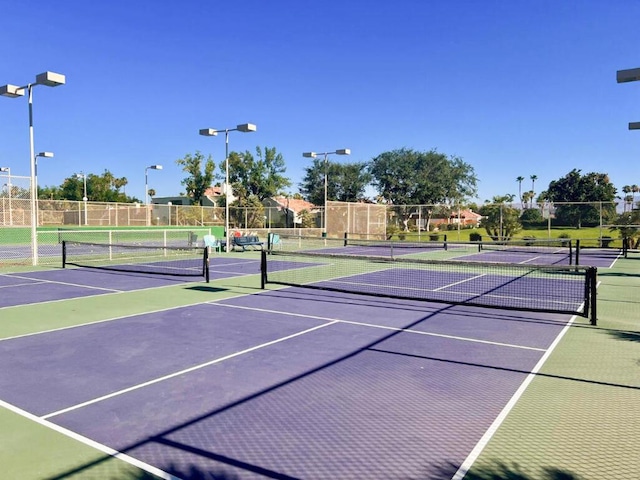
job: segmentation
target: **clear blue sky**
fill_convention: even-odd
[[[496,195],[518,194],[517,176],[524,176],[523,190],[530,189],[530,175],[537,175],[536,193],[574,168],[608,174],[620,193],[623,185],[640,183],[640,132],[627,130],[628,121],[640,121],[640,83],[616,84],[615,70],[640,67],[640,2],[636,0],[327,0],[161,1],[157,0],[61,1],[26,0],[14,4],[4,1],[0,21],[0,85],[32,83],[36,74],[49,70],[66,75],[67,84],[58,88],[34,87],[35,151],[53,151],[56,158],[39,160],[39,185],[56,186],[78,171],[100,174],[106,169],[129,180],[126,194],[144,198],[144,167],[161,163],[165,170],[149,172],[149,187],[166,197],[184,191],[179,181],[185,176],[174,160],[199,150],[219,163],[224,161],[224,135],[212,138],[198,136],[199,128],[224,128],[247,122],[258,124],[256,134],[230,133],[230,150],[254,150],[257,145],[275,147],[284,157],[295,193],[309,163],[301,152],[351,148],[352,157],[333,157],[337,161],[366,161],[385,151],[403,147],[454,154],[473,166],[479,179],[479,203]],[[0,98],[0,166],[10,166],[14,175],[29,175],[28,107],[26,98]]]

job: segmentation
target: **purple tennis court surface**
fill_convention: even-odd
[[[285,289],[115,320],[107,322],[0,341],[0,396],[5,402],[181,478],[277,479],[401,479],[448,478],[453,475],[566,325],[569,317],[497,311],[294,289]]]
[[[14,306],[61,300],[175,285],[187,282],[203,282],[203,277],[176,277],[143,273],[120,272],[107,270],[87,268],[68,268],[43,271],[0,275],[0,308]],[[259,273],[259,261],[232,257],[213,257],[210,263],[210,279],[212,280]]]

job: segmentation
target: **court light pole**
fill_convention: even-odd
[[[34,266],[38,263],[37,220],[37,185],[36,158],[34,144],[33,121],[33,98],[32,91],[34,86],[41,85],[52,87],[64,85],[66,80],[64,75],[57,73],[48,71],[43,73],[36,75],[36,81],[23,86],[17,86],[9,84],[0,86],[0,95],[15,98],[23,96],[26,90],[28,94],[29,116],[30,167],[31,193],[31,237],[32,263]]]
[[[618,70],[616,75],[617,83],[625,83],[637,81],[640,81],[640,68],[636,68],[632,69]],[[640,130],[640,122],[630,122],[628,125],[629,130]]]
[[[205,136],[216,136],[219,131],[225,131],[225,242],[225,252],[229,253],[231,249],[229,231],[229,201],[231,189],[229,183],[229,132],[233,131],[237,131],[245,133],[256,132],[258,127],[255,124],[248,123],[236,125],[236,128],[220,129],[214,129],[208,128],[199,130],[199,134]]]
[[[84,173],[79,173],[81,174],[76,174],[76,178],[78,179],[82,178],[83,180],[83,192],[84,214],[84,226],[88,225],[87,214],[87,203],[88,199],[87,194],[87,185],[86,180],[87,182],[86,174]]]
[[[11,174],[10,167],[0,167],[0,172],[7,173],[8,180],[6,185],[8,190],[8,198],[9,218],[9,225],[12,226],[12,193]]]
[[[150,203],[148,193],[148,170],[162,170],[162,165],[155,164],[157,165],[151,165],[145,168],[145,198],[146,220],[147,226],[150,226],[150,212],[149,207]]]
[[[327,235],[328,209],[328,156],[333,154],[340,155],[350,155],[350,149],[340,149],[330,152],[324,152],[320,153],[312,152],[304,152],[302,157],[311,158],[315,158],[319,155],[324,155],[324,209],[323,232],[323,236],[326,237]]]

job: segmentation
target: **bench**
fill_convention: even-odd
[[[236,250],[236,248],[240,248],[245,251],[250,247],[254,250],[258,249],[261,250],[263,249],[264,242],[260,241],[259,236],[239,236],[237,237],[231,237],[232,250]],[[220,241],[222,247],[226,250],[226,241]]]

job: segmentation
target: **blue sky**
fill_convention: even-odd
[[[456,155],[474,167],[479,181],[478,204],[497,195],[518,194],[517,176],[526,177],[522,189],[530,189],[530,175],[536,175],[536,193],[574,168],[608,174],[620,193],[623,185],[640,184],[640,133],[626,129],[629,121],[640,121],[640,83],[616,84],[615,70],[640,67],[640,3],[636,0],[394,0],[328,0],[160,1],[156,0],[60,1],[24,0],[17,9],[5,2],[0,22],[0,85],[32,83],[36,74],[49,70],[66,75],[66,85],[56,88],[34,87],[35,150],[55,152],[55,159],[39,159],[39,184],[51,186],[78,172],[101,174],[106,169],[129,180],[125,193],[143,199],[145,166],[162,163],[164,170],[149,172],[149,187],[166,197],[184,191],[179,181],[185,176],[174,160],[199,150],[219,163],[224,161],[224,135],[211,138],[197,135],[200,128],[226,128],[249,122],[258,125],[257,133],[230,133],[230,150],[243,151],[268,146],[283,154],[295,193],[309,163],[301,152],[351,148],[351,157],[332,157],[337,161],[367,161],[385,151],[405,147]],[[29,175],[28,105],[26,98],[0,98],[0,166],[10,166],[13,175]]]

